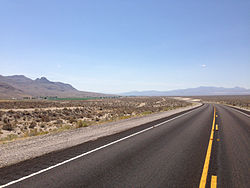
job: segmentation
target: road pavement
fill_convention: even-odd
[[[166,188],[183,187],[188,188],[201,187],[245,188],[250,187],[250,116],[229,107],[216,104],[206,104],[198,108],[187,112],[181,113],[149,123],[140,126],[117,134],[105,137],[63,150],[55,152],[33,159],[0,169],[0,184],[3,187],[30,187],[34,188],[47,187],[108,187],[106,188],[116,187],[120,188],[125,187],[162,187]]]

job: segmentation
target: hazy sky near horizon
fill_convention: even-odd
[[[167,90],[203,86],[244,87],[250,89],[250,0],[212,0],[208,1],[198,0],[82,0],[0,0],[0,75],[7,75],[21,74],[34,79],[38,77],[44,76],[53,81],[60,81],[72,84],[76,88],[85,91],[92,91],[110,93],[116,93],[134,90]]]

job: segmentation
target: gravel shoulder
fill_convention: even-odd
[[[167,117],[180,112],[197,107],[203,105],[199,103],[195,105],[168,111],[149,115],[146,116],[127,119],[114,122],[86,127],[81,128],[58,133],[32,137],[28,139],[20,140],[0,145],[0,168],[6,166],[20,162],[26,160],[40,156],[54,151],[63,149],[71,147],[82,143],[100,138],[106,136],[121,132],[134,127],[165,117]]]

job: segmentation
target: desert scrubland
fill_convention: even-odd
[[[250,110],[250,95],[232,95],[230,96],[206,96],[194,97],[200,99],[204,102],[213,102],[222,104],[229,105],[246,109]]]
[[[0,101],[0,138],[1,142],[4,142],[15,139],[39,135],[72,129],[94,125],[133,117],[142,116],[150,114],[188,106],[192,104],[191,103],[166,97],[124,97],[122,98],[105,99],[78,101],[58,101],[36,100],[24,100],[20,101],[18,100]]]

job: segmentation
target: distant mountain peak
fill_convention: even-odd
[[[54,82],[50,81],[45,77],[38,78],[34,80],[28,78],[23,75],[5,76],[0,76],[0,98],[20,98],[28,96],[29,97],[35,97],[44,96],[42,97],[51,96],[55,96],[63,98],[67,97],[71,98],[72,97],[80,98],[89,97],[112,96],[107,94],[97,93],[91,92],[79,91],[69,84],[64,83],[60,82]]]
[[[46,83],[51,83],[51,81],[49,81],[46,77],[43,77],[35,79],[35,81]]]

